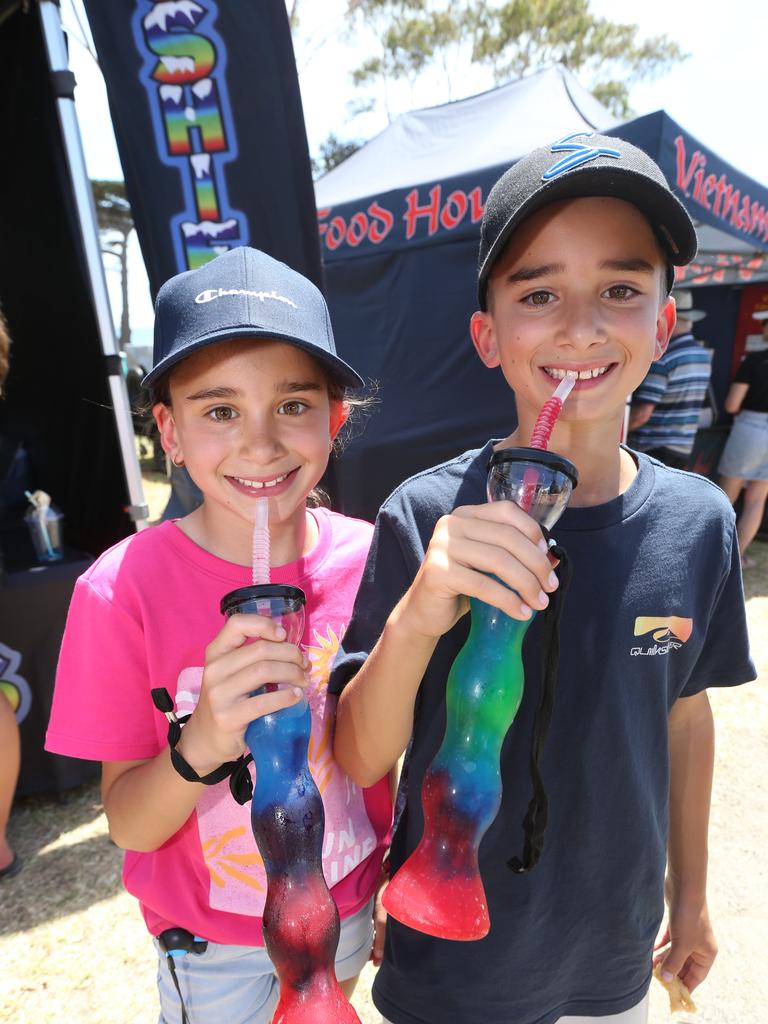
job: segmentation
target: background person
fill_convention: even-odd
[[[675,468],[685,469],[690,459],[699,425],[700,412],[706,396],[711,374],[713,353],[698,342],[692,332],[693,324],[703,319],[707,313],[694,308],[691,290],[673,290],[672,295],[676,302],[677,321],[674,333],[664,354],[651,367],[645,379],[633,395],[630,414],[628,445],[636,450],[644,452]]]
[[[0,879],[13,877],[22,867],[21,861],[10,845],[7,838],[7,827],[20,768],[20,735],[15,713],[10,703],[0,690]],[[9,367],[10,338],[4,318],[0,310],[0,398]]]
[[[745,554],[761,525],[768,496],[768,347],[762,350],[749,353],[738,368],[724,405],[725,411],[737,416],[718,464],[719,484],[734,504],[746,483],[742,510],[738,518],[737,527],[743,568],[752,568],[756,562]],[[768,310],[755,316],[762,321],[763,340],[768,344]]]

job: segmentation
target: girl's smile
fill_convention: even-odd
[[[314,522],[306,511],[306,498],[319,482],[327,466],[332,440],[344,420],[343,402],[330,399],[327,375],[313,358],[295,346],[279,341],[249,339],[219,342],[189,356],[173,370],[170,382],[171,405],[154,407],[164,447],[177,461],[181,458],[204,496],[203,505],[179,524],[192,539],[221,558],[249,565],[255,498],[268,497],[271,550],[274,564],[286,564],[307,552],[315,542]]]

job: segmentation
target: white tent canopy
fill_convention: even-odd
[[[316,182],[315,189],[318,208],[334,206],[367,196],[475,171],[480,168],[514,162],[531,150],[566,134],[581,129],[603,131],[618,124],[617,119],[582,86],[568,69],[559,64],[490,91],[458,101],[401,115],[376,137]]]

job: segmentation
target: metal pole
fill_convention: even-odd
[[[62,30],[58,5],[52,0],[41,0],[39,6],[49,65],[57,87],[57,106],[67,161],[74,192],[76,209],[84,250],[94,309],[102,348],[105,358],[113,409],[130,503],[127,511],[139,530],[145,527],[149,512],[144,496],[139,464],[136,454],[132,420],[126,384],[122,373],[101,254],[95,207],[86,167],[74,102],[74,80],[69,71],[65,38]]]

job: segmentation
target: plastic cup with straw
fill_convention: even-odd
[[[53,560],[61,556],[54,550],[51,540],[47,525],[48,510],[50,506],[50,496],[45,492],[39,490],[32,493],[25,489],[24,494],[34,508],[38,527],[44,543],[48,559]]]

